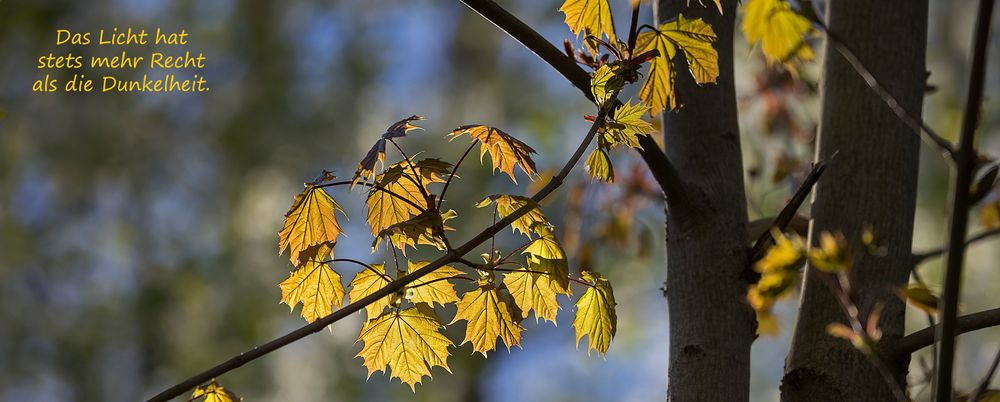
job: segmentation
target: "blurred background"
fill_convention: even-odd
[[[430,118],[403,143],[409,152],[455,161],[467,143],[448,143],[443,135],[461,124],[480,123],[501,127],[537,149],[539,170],[560,167],[588,128],[582,114],[594,112],[584,98],[547,65],[457,1],[325,1],[9,0],[0,2],[0,200],[0,401],[131,401],[150,396],[188,376],[305,324],[280,301],[279,284],[293,267],[277,251],[277,233],[294,193],[325,168],[347,177],[386,125],[414,113]],[[619,332],[606,358],[575,349],[572,325],[573,305],[564,297],[558,326],[526,320],[523,348],[480,356],[465,345],[452,349],[451,374],[439,368],[415,392],[379,372],[368,379],[354,342],[363,319],[360,314],[219,378],[224,385],[250,401],[384,400],[585,401],[660,401],[666,396],[667,316],[661,285],[665,278],[662,205],[642,163],[629,152],[615,152],[616,185],[588,184],[580,165],[569,182],[543,209],[560,229],[574,270],[584,267],[598,271],[613,282],[618,302]],[[818,109],[818,63],[801,67],[797,82],[787,73],[768,71],[760,55],[739,39],[736,66],[751,218],[774,215],[797,185],[810,161]],[[70,51],[88,56],[106,51],[95,47],[55,47],[55,28],[90,31],[129,27],[188,31],[189,50],[206,54],[208,93],[50,94],[31,92],[31,83],[45,75],[34,65],[39,55]],[[959,126],[975,1],[931,1],[928,65],[935,91],[926,98],[924,116],[939,132],[953,136]],[[531,183],[523,179],[518,186],[475,163],[467,163],[448,199],[459,214],[453,239],[467,239],[488,223],[492,215],[471,207],[486,194],[527,193]],[[942,245],[949,170],[943,159],[924,147],[915,249],[924,250]],[[794,297],[776,307],[783,326],[780,336],[762,338],[754,345],[753,400],[775,400],[795,311]],[[1000,248],[995,241],[972,246],[963,302],[967,313],[997,306]],[[337,256],[382,263],[387,256],[370,252],[362,194],[339,188],[331,192],[351,216]],[[1000,340],[999,330],[985,330],[960,338],[958,385],[967,390],[982,375]],[[500,3],[557,44],[570,37],[556,0],[505,0]],[[981,150],[1000,156],[1000,121],[997,104],[1000,41],[994,29]],[[933,260],[920,269],[932,287],[939,289],[940,263]],[[927,318],[910,308],[910,330],[923,328]],[[505,231],[498,247],[512,250],[519,240]],[[464,323],[449,329],[450,339],[462,340]],[[910,380],[919,384],[923,373],[916,358]],[[346,282],[357,268],[339,266]],[[621,19],[628,2],[613,1]],[[454,314],[453,308],[438,309],[445,321]],[[66,70],[52,75],[68,80]]]

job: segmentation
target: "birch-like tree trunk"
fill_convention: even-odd
[[[814,244],[822,231],[842,231],[847,239],[857,242],[865,226],[869,224],[889,252],[885,256],[855,255],[853,274],[857,301],[863,318],[878,301],[887,307],[882,317],[883,342],[889,344],[903,335],[905,306],[891,291],[908,281],[914,215],[917,192],[919,137],[891,112],[829,42],[825,48],[825,62],[822,83],[822,112],[816,159],[832,159],[817,186],[812,211],[813,225],[809,236]],[[895,400],[886,381],[867,358],[847,342],[827,335],[826,326],[833,322],[845,322],[845,314],[816,270],[807,266],[798,319],[781,389],[783,401],[838,402]],[[826,19],[829,29],[847,44],[909,113],[920,116],[925,84],[925,55],[928,4],[926,0],[829,0],[827,4]],[[908,361],[887,361],[899,385],[904,387]]]

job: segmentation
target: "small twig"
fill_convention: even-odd
[[[840,39],[839,35],[831,31],[822,20],[813,15],[810,20],[826,34],[827,39],[855,71],[892,111],[901,121],[919,135],[922,131],[930,143],[938,148],[949,157],[954,159],[956,152],[953,145],[938,134],[920,118],[914,116],[904,109],[893,95],[884,87],[844,41]]]
[[[638,28],[637,28],[639,13],[641,2],[635,1],[631,4],[633,4],[631,15],[629,34],[627,41],[627,47],[630,60],[633,56],[634,50],[638,34]]]
[[[376,270],[370,265],[361,261],[347,258],[336,258],[324,261],[323,260],[323,264],[338,262],[348,262],[363,266],[364,268],[381,277],[387,281],[392,281],[392,278],[385,274],[381,273]]]
[[[438,199],[437,209],[440,210],[442,205],[444,201],[445,194],[446,194],[450,184],[455,176],[459,167],[463,162],[467,156],[473,149],[475,145],[479,143],[479,139],[475,139],[469,146],[454,166],[448,178],[443,187]]]
[[[417,284],[413,286],[409,286],[408,289],[415,289],[423,286],[432,284],[441,281],[449,280],[454,279],[460,279],[473,282],[477,281],[475,279],[464,276],[457,275],[455,276],[439,278],[426,282],[422,282]]]
[[[1000,350],[998,350],[986,375],[985,374],[975,391],[971,397],[966,400],[969,402],[977,402],[987,390],[1000,364]]]
[[[891,354],[898,359],[923,348],[933,345],[935,340],[935,333],[940,325],[931,326],[907,335],[895,342],[892,346]],[[961,334],[995,326],[1000,326],[1000,308],[993,309],[958,317],[956,321],[956,334]]]
[[[422,212],[426,211],[426,207],[421,206],[402,196],[383,187],[373,184],[359,182],[357,184],[371,188],[371,189],[384,192],[395,198],[400,200],[412,206]],[[338,181],[340,182],[335,182],[316,185],[317,188],[321,188],[347,185],[351,185],[352,181]]]
[[[534,274],[539,274],[551,276],[551,273],[542,271],[538,271],[523,269],[509,269],[493,268],[494,271],[505,272],[524,272]],[[585,281],[579,280],[570,276],[566,276],[568,280],[576,283],[590,287],[595,287],[595,286]]]
[[[803,181],[799,187],[774,220],[769,229],[764,231],[758,238],[753,245],[749,254],[750,258],[746,267],[743,272],[743,277],[750,283],[756,283],[760,278],[760,274],[754,268],[754,264],[763,257],[769,247],[775,243],[770,229],[777,229],[780,231],[784,231],[795,216],[802,203],[806,200],[825,169],[826,165],[826,161],[818,161],[813,166],[810,172]]]
[[[415,184],[416,184],[422,196],[424,197],[425,201],[429,203],[430,198],[424,186],[422,178],[420,174],[416,169],[411,159],[403,150],[394,140],[393,138],[389,138],[388,140],[396,149],[404,159],[407,163],[415,178],[410,180],[415,180]],[[427,205],[427,208],[433,208],[435,205]]]
[[[919,253],[914,253],[912,257],[912,265],[915,267],[928,259],[942,255],[946,250],[942,247],[937,249],[931,250]],[[964,244],[965,248],[977,242],[988,239],[994,236],[1000,235],[1000,228],[997,228],[988,230],[968,238]]]

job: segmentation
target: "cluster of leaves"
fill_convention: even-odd
[[[520,345],[524,319],[533,311],[536,318],[555,323],[559,308],[558,295],[572,296],[570,281],[587,287],[576,303],[575,327],[578,342],[587,335],[588,349],[606,353],[616,328],[615,302],[610,283],[598,274],[584,271],[578,279],[570,277],[568,259],[548,219],[532,199],[515,195],[490,195],[475,205],[479,208],[493,207],[493,216],[503,218],[523,207],[531,209],[512,223],[513,232],[526,238],[523,245],[505,255],[495,248],[484,254],[482,264],[460,259],[462,269],[447,264],[412,282],[399,291],[365,306],[367,319],[357,339],[364,344],[359,354],[370,374],[385,370],[412,388],[437,365],[449,371],[447,360],[454,343],[444,334],[444,323],[433,306],[456,305],[456,313],[450,324],[466,320],[465,342],[484,355],[496,349],[498,337],[508,349]],[[445,193],[460,166],[435,158],[414,159],[395,142],[415,129],[421,117],[413,116],[393,124],[384,132],[361,162],[351,181],[336,182],[328,171],[309,184],[295,198],[279,234],[279,253],[288,248],[290,260],[296,268],[281,285],[282,302],[293,308],[301,303],[301,316],[309,323],[328,315],[343,304],[345,296],[354,303],[384,288],[393,281],[427,265],[429,261],[399,261],[397,251],[405,255],[407,249],[428,246],[449,251],[446,222],[458,216],[453,210],[441,211]],[[366,189],[367,219],[373,237],[372,252],[377,251],[384,240],[393,255],[394,266],[334,258],[334,249],[341,231],[337,215],[345,212],[325,189],[340,185]],[[494,168],[514,179],[516,167],[530,178],[537,173],[530,146],[496,127],[472,125],[459,127],[447,135],[452,141],[468,135],[472,140],[467,153],[479,144],[481,160],[488,155]],[[345,262],[364,266],[349,283],[349,292],[333,264]],[[385,151],[390,145],[399,151],[401,161],[387,165]],[[459,280],[474,285],[461,294],[455,286]],[[433,185],[443,185],[437,194]]]

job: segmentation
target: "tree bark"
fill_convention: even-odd
[[[822,231],[842,231],[848,240],[856,244],[865,226],[869,225],[888,250],[886,256],[873,256],[855,251],[852,275],[855,286],[855,300],[864,318],[877,302],[886,304],[880,325],[883,332],[883,345],[889,346],[903,335],[905,306],[891,291],[907,282],[917,190],[919,137],[896,117],[829,42],[825,47],[825,63],[822,83],[822,113],[816,158],[823,161],[834,157],[817,186],[812,210],[813,224],[809,239],[814,243]],[[787,402],[806,401],[895,401],[887,382],[871,362],[848,342],[828,336],[826,326],[834,322],[846,323],[846,316],[818,272],[807,266],[798,319],[781,389],[782,400]],[[925,59],[928,4],[926,0],[832,0],[827,2],[827,27],[849,46],[909,114],[920,116],[925,84]],[[899,384],[904,387],[909,357],[885,361]]]
[[[746,285],[740,275],[747,263],[747,216],[733,71],[733,41],[736,0],[723,0],[723,15],[712,5],[705,7],[683,0],[660,0],[656,9],[657,21],[664,22],[676,18],[681,11],[686,18],[702,18],[712,26],[718,37],[715,47],[719,54],[720,75],[717,84],[699,86],[687,72],[686,62],[679,57],[675,60],[677,69],[676,90],[684,107],[663,114],[665,152],[683,180],[684,197],[668,197],[666,226],[667,266],[666,296],[669,308],[670,332],[668,401],[747,401],[749,393],[750,351],[756,324],[753,312],[745,301]]]

